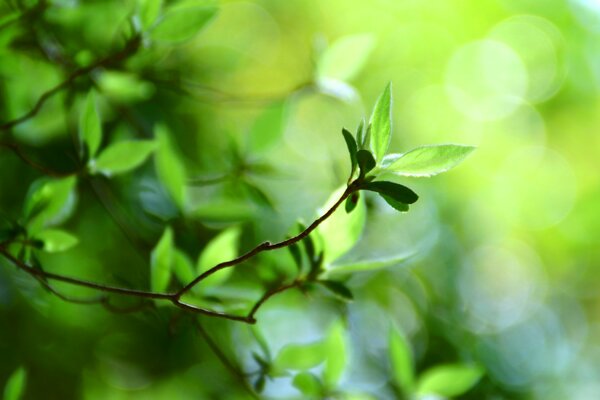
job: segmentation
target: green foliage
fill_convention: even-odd
[[[377,163],[381,163],[388,149],[392,133],[391,120],[392,100],[391,83],[389,83],[378,99],[373,110],[370,120],[371,146]]]
[[[334,42],[331,46],[324,51],[319,60],[317,66],[317,78],[321,79],[325,78],[336,79],[343,81],[350,80],[355,77],[367,62],[375,43],[373,35],[367,34],[360,34],[343,37]]]
[[[150,268],[151,278],[151,287],[153,291],[159,292],[163,292],[167,289],[170,280],[174,256],[174,243],[173,232],[171,228],[167,227],[164,231],[159,241],[152,251],[151,256]]]
[[[101,173],[107,176],[120,174],[131,171],[141,165],[150,155],[155,150],[156,146],[155,141],[131,141],[121,141],[111,145],[101,152],[97,158],[92,164],[92,171]]]
[[[169,132],[166,127],[161,125],[157,127],[155,133],[158,144],[158,148],[155,152],[155,163],[157,176],[166,189],[174,203],[181,209],[185,206],[187,176],[184,164],[178,155],[171,141]]]
[[[309,372],[304,371],[295,375],[292,382],[293,386],[299,390],[303,395],[310,399],[315,399],[320,398],[322,391],[323,391],[322,384],[317,376]]]
[[[55,225],[64,222],[70,215],[74,207],[75,199],[75,195],[74,190],[76,182],[75,176],[61,179],[47,179],[43,178],[33,183],[30,187],[24,205],[24,217],[26,221],[26,226],[29,233],[34,234],[44,227]]]
[[[233,227],[225,230],[220,233],[207,244],[200,254],[197,262],[196,271],[197,275],[207,271],[211,268],[223,262],[228,261],[236,257],[239,237],[241,233],[239,227]],[[225,281],[234,270],[228,269],[219,272],[206,279],[205,284],[209,286],[217,285]]]
[[[102,131],[100,115],[97,108],[95,92],[92,89],[88,94],[84,103],[83,109],[80,114],[79,127],[79,135],[82,151],[90,157],[93,157],[97,152],[100,146],[102,139]]]
[[[456,364],[450,364],[448,365],[438,365],[423,373],[418,382],[417,391],[420,395],[426,395],[433,394],[446,397],[454,397],[462,395],[470,389],[479,381],[483,374],[482,368],[475,366]]]
[[[285,129],[286,115],[286,103],[282,101],[276,102],[268,106],[258,117],[254,122],[248,135],[248,147],[251,153],[258,154],[265,153],[276,145],[280,140]]]
[[[35,239],[40,240],[43,244],[43,250],[50,253],[57,252],[61,252],[69,249],[74,246],[79,242],[78,238],[67,232],[59,229],[47,229],[40,232],[35,235]]]
[[[323,381],[325,386],[331,389],[336,387],[341,377],[348,362],[348,352],[346,340],[346,330],[341,320],[331,325],[325,341],[325,348],[327,352],[325,366],[323,372]]]
[[[392,377],[395,383],[406,396],[410,396],[413,392],[415,388],[415,378],[414,363],[411,349],[409,344],[403,334],[397,328],[392,328],[389,332],[388,344],[392,373]]]
[[[425,177],[433,176],[447,171],[454,167],[464,160],[475,148],[471,146],[449,144],[420,147],[399,155],[388,155],[389,158],[384,161],[385,165],[384,170],[400,176]]]
[[[325,344],[322,340],[304,344],[290,344],[283,347],[274,359],[272,373],[275,375],[279,375],[288,370],[307,370],[315,367],[325,361],[327,354]]]
[[[157,23],[150,33],[151,39],[165,43],[178,43],[183,42],[192,38],[210,21],[214,18],[217,13],[218,9],[212,6],[198,6],[191,3],[190,4],[176,5],[167,10]]]
[[[22,366],[12,373],[8,379],[4,388],[4,400],[17,400],[21,399],[25,388],[27,376],[26,370]]]

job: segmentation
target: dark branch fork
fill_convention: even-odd
[[[4,245],[0,247],[0,254],[9,261],[20,269],[37,279],[45,288],[65,301],[73,302],[79,304],[100,304],[112,311],[113,307],[109,304],[106,296],[89,300],[73,299],[63,295],[48,284],[45,280],[53,280],[96,290],[101,292],[140,298],[148,300],[165,300],[184,310],[208,316],[221,318],[253,324],[256,322],[255,315],[261,306],[270,298],[282,292],[302,285],[303,280],[298,278],[291,282],[269,290],[260,298],[245,316],[225,313],[200,307],[182,301],[181,297],[206,278],[219,271],[242,263],[265,251],[275,250],[286,247],[298,242],[306,237],[323,222],[330,217],[345,199],[352,193],[359,189],[356,181],[349,185],[337,201],[323,214],[299,234],[283,241],[275,243],[265,242],[260,244],[244,254],[234,259],[216,265],[197,277],[177,292],[169,293],[162,293],[112,286],[57,274],[32,267],[11,254]],[[144,307],[136,307],[134,311]]]

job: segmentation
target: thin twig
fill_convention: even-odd
[[[272,297],[287,290],[298,287],[300,287],[303,282],[301,279],[297,279],[292,282],[269,290],[263,294],[263,295],[255,304],[251,310],[248,314],[248,318],[254,319],[255,314],[264,303]]]

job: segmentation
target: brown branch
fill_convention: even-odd
[[[287,290],[301,286],[304,281],[300,279],[297,279],[292,282],[278,287],[273,288],[264,293],[262,297],[257,301],[247,316],[248,318],[255,319],[254,317],[256,313],[263,304],[272,297]]]
[[[47,100],[68,87],[78,78],[89,73],[98,67],[109,66],[124,60],[136,52],[141,44],[141,38],[136,35],[129,40],[123,49],[109,56],[102,58],[91,64],[85,67],[80,68],[71,73],[65,80],[42,94],[30,111],[19,117],[5,122],[0,125],[0,130],[9,130],[15,126],[35,116],[41,109]]]

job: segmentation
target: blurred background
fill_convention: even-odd
[[[272,299],[258,314],[258,328],[272,350],[318,338],[341,314],[347,325],[348,361],[339,388],[360,398],[391,399],[387,336],[390,323],[398,326],[410,342],[418,373],[440,363],[472,362],[482,366],[486,374],[464,399],[562,399],[585,400],[600,398],[600,176],[599,171],[600,3],[589,0],[374,0],[369,2],[292,0],[220,1],[214,17],[196,34],[174,40],[145,37],[140,50],[122,62],[97,68],[48,100],[36,116],[0,134],[2,141],[16,143],[37,163],[65,173],[77,169],[77,151],[73,145],[79,113],[89,87],[96,87],[106,143],[123,138],[152,138],[157,125],[166,125],[188,180],[182,203],[173,202],[158,182],[152,161],[129,175],[78,183],[76,208],[62,226],[79,236],[79,244],[67,252],[39,256],[45,269],[97,281],[111,281],[134,287],[147,287],[149,254],[167,223],[175,228],[177,245],[192,259],[224,228],[241,226],[240,249],[249,249],[263,240],[283,240],[299,218],[309,224],[335,190],[346,182],[349,164],[340,128],[354,130],[389,81],[394,85],[392,152],[400,153],[420,145],[442,143],[472,144],[479,148],[458,168],[437,178],[400,180],[422,196],[407,214],[399,213],[370,197],[366,198],[366,223],[356,245],[328,261],[332,265],[372,259],[403,259],[381,270],[353,274],[347,282],[356,300],[346,305],[320,294],[306,298],[292,291]],[[245,398],[244,387],[194,329],[175,318],[176,311],[166,306],[122,316],[97,307],[68,304],[48,293],[5,260],[0,262],[0,386],[19,365],[27,370],[26,398]],[[69,72],[121,49],[134,30],[140,4],[134,1],[5,1],[0,7],[0,122],[23,116],[46,90],[63,81]],[[18,219],[30,184],[41,175],[6,149],[0,149],[0,208],[6,219]],[[202,323],[223,351],[245,371],[254,368],[248,350],[257,346],[247,325],[205,318]],[[289,270],[290,255],[272,252],[230,277],[230,291],[256,297],[256,289],[246,282],[256,278],[267,280]],[[302,398],[286,377],[267,381],[263,398]],[[207,5],[206,1],[164,2],[161,8]],[[81,288],[64,287],[70,294],[87,294]]]

